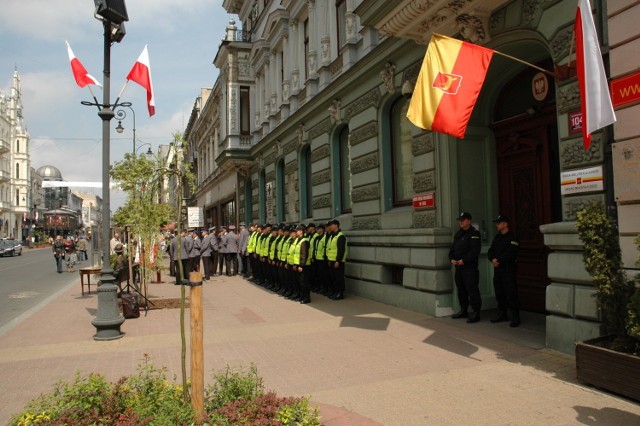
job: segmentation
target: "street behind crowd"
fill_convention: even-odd
[[[535,424],[556,425],[589,424],[607,425],[640,424],[640,406],[627,400],[578,384],[575,379],[575,361],[573,357],[498,337],[528,334],[526,317],[519,329],[509,329],[508,324],[470,324],[445,318],[437,319],[351,296],[337,302],[313,294],[311,304],[294,303],[236,276],[214,278],[203,285],[205,378],[226,366],[248,366],[254,362],[267,387],[284,396],[308,395],[319,405],[326,425],[358,425]],[[168,367],[169,377],[180,377],[180,344],[179,309],[150,310],[139,318],[126,320],[122,327],[123,338],[112,341],[93,341],[95,329],[90,322],[98,309],[95,288],[83,297],[78,278],[37,310],[4,332],[0,340],[0,424],[4,424],[31,399],[50,390],[57,380],[73,380],[75,373],[99,372],[112,380],[133,373],[147,353],[154,365]],[[180,297],[180,288],[166,275],[164,284],[148,284],[148,295],[152,301]],[[54,275],[55,264],[51,261],[40,266]],[[509,330],[503,334],[494,331]]]

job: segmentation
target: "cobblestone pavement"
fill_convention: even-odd
[[[267,387],[284,396],[310,395],[320,409],[323,423],[330,426],[349,425],[441,425],[457,424],[494,425],[571,425],[576,424],[621,425],[640,424],[640,406],[628,400],[581,385],[575,379],[575,361],[573,357],[540,348],[519,339],[533,333],[524,323],[520,331],[511,329],[505,324],[490,324],[487,320],[471,325],[448,318],[437,319],[352,296],[338,302],[312,294],[312,304],[303,305],[286,300],[238,277],[215,277],[203,286],[205,373],[208,379],[212,371],[231,366],[255,364]],[[90,323],[98,308],[96,291],[82,297],[79,280],[0,337],[0,424],[5,424],[11,415],[60,379],[71,380],[75,373],[99,372],[112,380],[134,373],[146,353],[155,365],[167,367],[172,376],[180,377],[180,348],[179,309],[150,310],[137,319],[126,320],[122,327],[124,338],[105,342],[94,341],[95,328]],[[151,301],[180,297],[180,288],[169,283],[148,285],[148,295]]]

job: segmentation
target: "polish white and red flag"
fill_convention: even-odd
[[[575,22],[577,76],[578,78],[581,102],[583,142],[585,150],[589,149],[591,141],[591,133],[606,126],[613,124],[616,120],[612,104],[606,75],[600,50],[598,37],[593,19],[591,6],[588,0],[579,0]]]
[[[149,116],[153,116],[155,113],[155,100],[153,92],[153,89],[147,45],[146,44],[142,52],[126,78],[127,79],[135,82],[147,90],[147,101]]]
[[[89,74],[78,58],[76,58],[67,40],[66,42],[71,68],[76,82],[79,87],[83,88],[88,85],[96,85],[101,86],[101,85],[96,78]]]

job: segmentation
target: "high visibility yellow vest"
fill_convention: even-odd
[[[287,258],[287,263],[291,265],[295,265],[294,258],[295,260],[295,247],[297,243],[299,240],[298,238],[291,240],[289,247]]]
[[[256,240],[258,235],[258,231],[253,231],[249,238],[248,242],[247,251],[249,253],[254,253],[256,248]]]
[[[269,249],[269,254],[268,256],[270,260],[275,260],[276,246],[278,236],[275,237],[271,236],[272,243],[271,241]]]
[[[337,259],[338,249],[338,238],[343,235],[341,231],[337,234],[332,236],[327,243],[326,250],[326,254],[328,262],[329,261],[335,262],[336,260],[341,262],[345,262],[347,258],[348,252],[348,247],[347,242],[345,236],[345,250],[344,255],[342,259]]]
[[[261,240],[261,251],[260,255],[265,257],[268,256],[269,242],[271,238],[271,235],[269,234]]]
[[[294,265],[300,265],[300,258],[301,246],[304,241],[308,241],[310,240],[306,237],[301,237],[294,246]],[[308,254],[305,265],[310,265],[311,263],[311,258]]]
[[[313,260],[313,255],[318,238],[318,234],[316,233],[314,233],[309,239],[310,242],[309,255]]]
[[[319,260],[324,260],[325,258],[325,253],[326,243],[327,241],[326,234],[322,234],[324,235],[317,237],[316,242],[313,254],[314,259]]]
[[[292,240],[291,237],[284,237],[282,243],[280,249],[279,247],[278,256],[279,260],[286,263],[287,259],[290,245]]]

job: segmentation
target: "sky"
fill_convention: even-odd
[[[80,101],[93,101],[89,88],[79,88],[73,78],[65,44],[66,40],[87,70],[102,83],[103,77],[103,26],[94,16],[94,2],[90,0],[2,0],[0,19],[0,89],[9,95],[14,69],[20,74],[23,97],[23,115],[30,138],[31,166],[36,169],[46,164],[58,167],[66,181],[100,182],[102,177],[102,123],[95,107],[81,106]],[[115,100],[125,82],[125,78],[147,43],[157,112],[149,118],[146,103],[146,91],[140,86],[130,81],[120,102],[132,102],[135,115],[138,153],[147,152],[149,143],[156,153],[160,144],[168,144],[176,131],[184,131],[196,98],[203,87],[212,87],[219,72],[212,63],[230,17],[222,7],[222,0],[126,0],[129,21],[125,23],[126,34],[121,43],[113,43],[111,50],[111,103]],[[123,134],[116,133],[117,119],[111,121],[110,161],[112,165],[133,149],[133,114],[125,108],[127,115],[122,121]],[[122,192],[112,191],[111,206],[113,212],[127,200]],[[102,102],[102,89],[93,85],[95,96]]]

